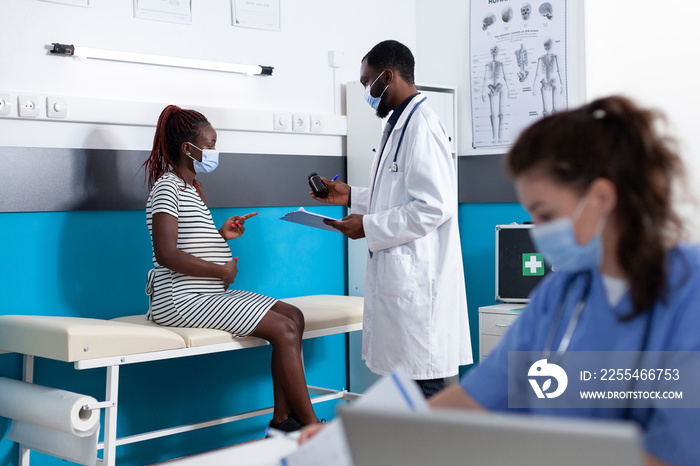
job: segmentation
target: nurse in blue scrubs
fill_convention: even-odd
[[[611,97],[597,100],[581,108],[547,117],[525,130],[504,160],[505,168],[513,178],[520,201],[536,224],[531,234],[536,247],[557,271],[541,282],[521,316],[488,357],[462,378],[461,382],[432,397],[431,406],[500,411],[521,411],[538,414],[606,419],[625,419],[638,423],[643,432],[647,464],[697,464],[700,460],[700,410],[687,404],[698,390],[697,371],[700,352],[700,248],[682,243],[683,229],[671,198],[682,178],[683,165],[669,140],[657,132],[658,113],[641,108],[626,98]],[[651,382],[639,378],[642,369],[663,369],[668,379],[663,387],[684,389],[685,407],[673,408],[671,402],[628,399],[611,402],[580,400],[567,404],[547,397],[561,381],[539,384],[536,371],[552,364],[565,367],[578,357],[585,354],[600,370],[585,385],[577,372],[568,376],[569,395],[578,395],[580,386],[606,389],[612,368],[627,393],[639,392]],[[659,355],[675,355],[678,360],[659,359]],[[633,355],[626,360],[618,355]]]

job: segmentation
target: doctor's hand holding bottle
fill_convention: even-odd
[[[340,181],[335,181],[329,180],[324,177],[323,176],[322,181],[328,189],[328,196],[324,198],[321,198],[314,195],[313,191],[310,191],[310,196],[320,202],[338,205],[348,205],[350,197],[350,186]]]
[[[323,183],[327,186],[329,192],[327,197],[323,198],[317,197],[311,190],[310,194],[313,198],[320,202],[338,205],[349,205],[350,201],[350,197],[351,187],[345,183],[338,181],[327,180],[326,178],[322,178]],[[324,223],[337,229],[343,234],[347,236],[351,239],[357,239],[365,237],[364,227],[362,221],[363,215],[357,214],[351,214],[337,221],[324,220]]]

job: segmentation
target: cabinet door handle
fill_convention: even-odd
[[[496,323],[495,326],[498,327],[510,327],[510,324],[502,324]]]

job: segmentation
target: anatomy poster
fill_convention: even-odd
[[[471,0],[470,13],[470,71],[473,148],[484,148],[511,145],[522,130],[540,118],[568,108],[567,89],[567,41],[566,14],[567,0],[536,1],[532,0]]]

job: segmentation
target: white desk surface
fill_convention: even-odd
[[[485,312],[510,312],[515,313],[520,312],[526,308],[527,303],[499,303],[494,305],[484,306],[480,306],[478,309]]]
[[[250,466],[279,466],[281,459],[290,454],[298,448],[296,437],[273,437],[224,448],[158,464],[164,466],[200,466],[223,465]]]

